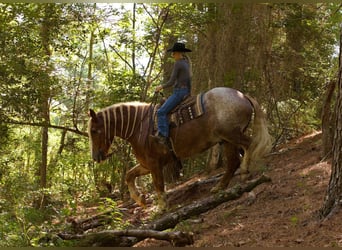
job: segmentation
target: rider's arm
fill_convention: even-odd
[[[162,90],[163,89],[168,88],[175,85],[177,78],[178,75],[181,68],[181,66],[180,61],[176,61],[176,64],[175,62],[174,66],[170,79],[166,83],[161,85]]]

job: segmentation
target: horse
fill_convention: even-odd
[[[205,111],[203,115],[178,127],[170,129],[170,138],[173,142],[173,152],[150,138],[153,113],[152,104],[140,102],[130,102],[114,104],[101,110],[97,113],[93,110],[89,110],[88,132],[92,159],[99,163],[107,159],[110,154],[109,149],[116,136],[128,141],[131,145],[138,164],[127,172],[126,181],[131,198],[140,206],[145,207],[146,203],[144,196],[138,192],[135,183],[135,177],[151,174],[154,188],[156,192],[159,206],[163,209],[167,206],[164,185],[163,166],[175,160],[174,153],[178,159],[188,158],[204,151],[218,143],[223,145],[223,151],[227,158],[231,159],[232,164],[227,165],[224,175],[212,190],[214,192],[226,188],[234,175],[235,171],[240,167],[240,173],[244,180],[251,164],[261,159],[271,149],[271,136],[269,135],[265,115],[257,101],[235,89],[223,87],[218,87],[205,92],[202,99]],[[251,124],[252,135],[247,135],[246,130]]]

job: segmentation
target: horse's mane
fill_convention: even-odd
[[[134,101],[130,101],[132,102],[122,102],[111,105],[101,109],[99,112],[101,112],[105,111],[109,109],[113,109],[121,106],[142,106],[149,105],[148,103],[144,102]]]
[[[114,104],[104,108],[97,113],[100,114],[104,120],[105,138],[110,138],[113,132],[109,129],[112,122],[116,123],[116,117],[121,117],[121,123],[116,125],[121,127],[121,131],[120,135],[121,135],[123,139],[127,139],[131,137],[137,125],[140,127],[139,137],[146,138],[148,135],[148,131],[144,128],[142,123],[148,116],[150,108],[146,108],[150,106],[150,103],[134,101],[132,102],[123,102]],[[125,111],[131,112],[132,115],[128,115],[128,124],[124,124],[123,115]],[[115,133],[114,136],[118,136]],[[117,113],[117,109],[119,112]]]

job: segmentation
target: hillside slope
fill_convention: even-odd
[[[272,183],[265,183],[255,188],[251,193],[243,195],[240,199],[222,204],[216,208],[191,220],[180,223],[177,227],[178,230],[190,231],[194,232],[194,247],[255,246],[269,247],[280,246],[292,247],[297,246],[314,246],[318,247],[333,246],[342,246],[342,213],[337,214],[329,220],[320,223],[316,218],[316,213],[322,204],[330,175],[330,162],[322,161],[320,157],[321,133],[317,132],[294,140],[280,147],[266,159],[265,174],[272,178]],[[168,243],[149,239],[139,243],[137,246],[167,246]],[[232,181],[231,185],[239,181],[237,175]],[[205,197],[209,193],[201,191]]]

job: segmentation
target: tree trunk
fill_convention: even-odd
[[[136,6],[137,4],[135,3],[133,4],[132,17],[133,15],[132,20],[132,58],[131,56],[132,64],[132,69],[133,77],[136,77]]]
[[[40,171],[40,188],[44,189],[45,188],[47,187],[47,165],[48,161],[47,157],[48,153],[48,127],[44,126],[43,128],[42,126],[42,151]],[[47,120],[47,117],[45,117],[44,120]]]
[[[331,104],[336,84],[336,80],[334,79],[329,82],[325,95],[325,99],[323,104],[322,113],[322,149],[322,156],[326,158],[327,157],[331,156],[332,152],[332,146],[333,142],[334,130],[335,129],[333,124],[335,117],[334,119],[334,114],[331,110]]]
[[[48,127],[50,123],[49,103],[50,95],[49,72],[49,63],[51,55],[50,44],[50,29],[51,21],[49,20],[54,8],[52,5],[45,5],[44,12],[44,19],[41,26],[41,33],[40,31],[41,43],[43,48],[46,67],[46,72],[43,72],[40,80],[41,82],[41,110],[42,114],[41,117],[43,121],[42,134],[42,144],[41,142],[42,150],[40,170],[40,188],[45,189],[47,186],[47,175],[48,153],[48,138],[49,140],[48,131]],[[44,204],[43,200],[41,204]]]
[[[335,121],[335,131],[332,151],[333,155],[331,175],[324,203],[320,211],[320,215],[323,219],[329,216],[329,215],[333,215],[335,211],[339,210],[342,203],[342,180],[341,176],[342,170],[342,63],[341,65],[342,59],[342,30],[341,28],[340,41],[339,68],[338,87],[338,92],[337,101],[335,107],[336,116]]]
[[[219,86],[231,87],[246,92],[247,86],[249,94],[253,91],[263,90],[260,86],[261,79],[256,72],[262,72],[262,67],[269,58],[265,56],[270,43],[270,30],[268,26],[268,21],[271,15],[270,9],[267,5],[232,3],[210,3],[206,5],[208,14],[213,18],[208,21],[204,32],[198,35],[197,47],[200,49],[194,53],[194,66],[193,91],[196,93]],[[258,83],[256,87],[252,85]]]
[[[86,93],[85,97],[84,110],[88,111],[90,107],[91,97],[90,99],[91,93],[91,91],[93,87],[93,78],[94,52],[93,54],[95,39],[95,28],[91,26],[90,31],[89,41],[89,45],[88,50],[89,50],[88,63],[88,67],[86,83]],[[76,127],[78,117],[78,113],[75,109],[73,112],[74,112],[73,119],[74,127]],[[93,15],[95,16],[96,7],[96,3],[94,3],[93,6]],[[83,128],[87,128],[87,121],[85,120],[83,124]],[[74,103],[74,107],[76,107],[76,98],[75,96]],[[95,23],[95,19],[91,21]],[[80,72],[80,75],[82,75],[82,72]]]
[[[150,58],[147,66],[144,73],[144,77],[146,77],[146,86],[144,86],[141,97],[140,98],[141,101],[145,101],[147,97],[147,94],[148,90],[151,86],[154,80],[152,77],[152,75],[158,50],[161,39],[162,32],[163,28],[166,23],[167,22],[170,10],[171,4],[167,4],[169,5],[161,9],[157,20],[154,20],[156,32],[154,37],[154,47],[152,53],[150,54]],[[145,7],[145,11],[148,13],[147,9]]]

